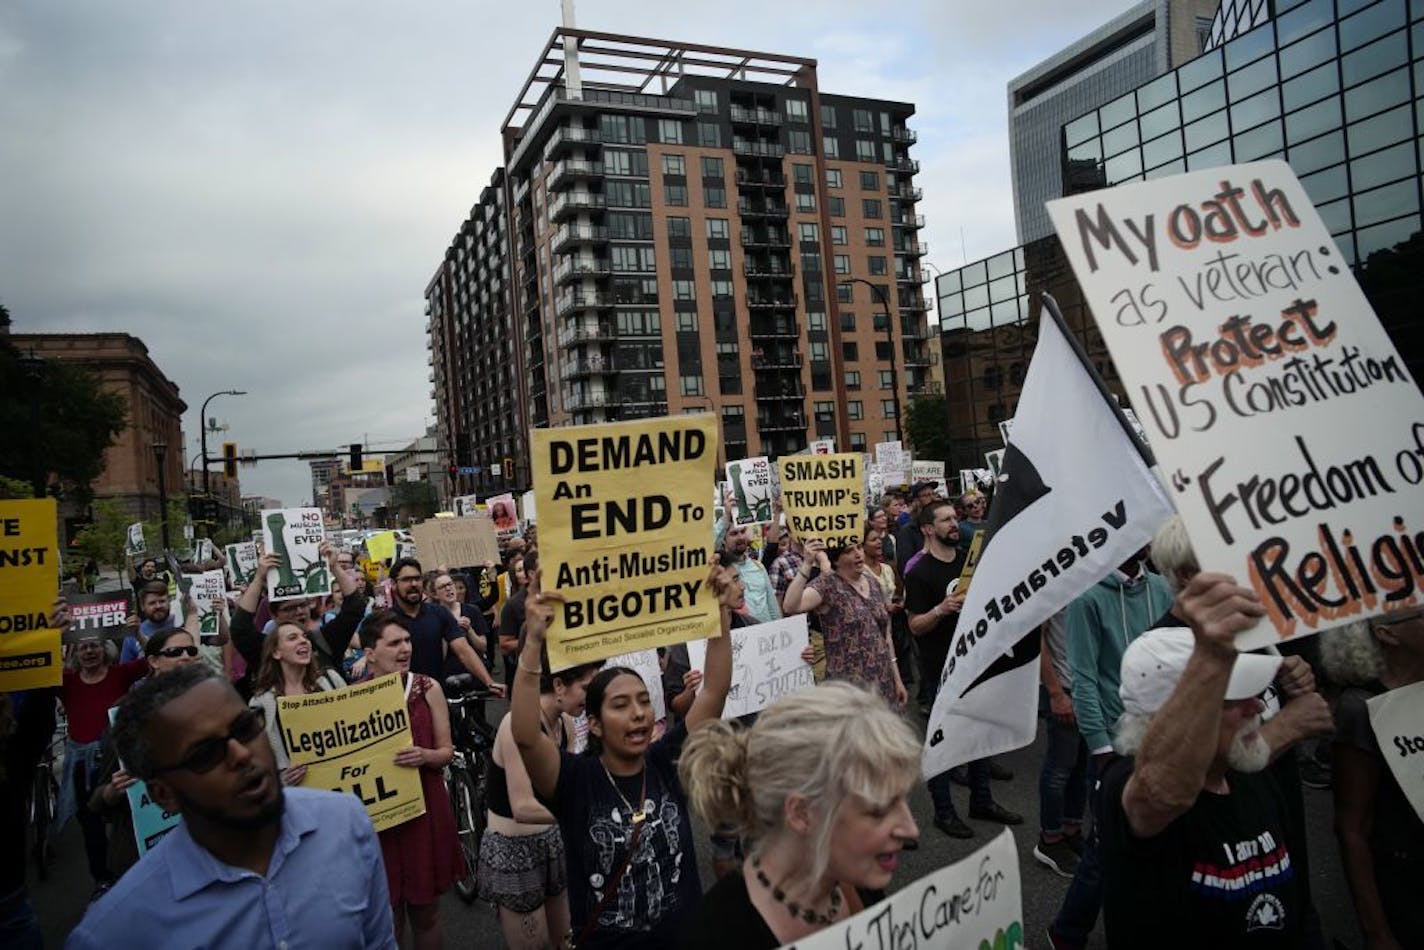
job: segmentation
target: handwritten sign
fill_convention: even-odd
[[[482,565],[488,561],[498,561],[499,553],[495,525],[488,516],[474,515],[469,517],[448,519],[431,519],[410,527],[411,535],[423,567],[433,569],[442,565],[448,568]],[[392,555],[398,543],[392,537]]]
[[[308,766],[302,786],[354,794],[364,803],[378,833],[426,813],[419,769],[395,765],[395,752],[413,744],[404,688],[399,674],[392,674],[367,682],[332,691],[278,698],[282,739],[293,764]]]
[[[289,509],[266,509],[261,511],[264,549],[281,557],[279,566],[270,570],[266,578],[268,600],[274,602],[304,597],[321,596],[330,590],[330,581],[326,563],[318,552],[325,537],[323,516],[319,508],[293,508]]]
[[[65,643],[98,637],[120,640],[134,632],[127,625],[130,608],[128,598],[120,592],[73,594],[66,596],[70,607],[70,628],[62,635]]]
[[[1025,946],[1019,866],[1013,835],[1006,828],[992,842],[960,861],[943,868],[899,890],[890,897],[841,922],[788,946],[796,950],[847,950],[851,948],[945,948],[1019,948]]]
[[[225,545],[225,568],[229,582],[234,589],[246,588],[253,580],[256,573],[259,556],[256,544],[251,541]]]
[[[534,486],[540,518],[540,554],[544,583],[558,589],[565,599],[548,630],[548,648],[552,669],[711,635],[719,629],[719,605],[702,583],[707,575],[713,524],[705,493],[715,478],[718,442],[716,417],[699,414],[673,417],[532,431]]]
[[[729,462],[726,467],[727,483],[733,494],[734,502],[734,524],[741,525],[770,521],[772,508],[772,481],[770,460],[766,455]]]
[[[896,486],[907,483],[910,476],[911,460],[901,441],[881,442],[875,446],[875,461],[885,478],[887,485]]]
[[[782,503],[790,531],[801,542],[820,539],[829,547],[842,547],[861,542],[865,492],[862,455],[856,453],[842,453],[824,456],[791,456],[778,459],[782,491]]]
[[[1424,565],[1413,539],[1424,529],[1424,398],[1288,164],[1264,160],[1079,195],[1049,203],[1049,211],[1113,359],[1149,436],[1202,568],[1231,574],[1257,590],[1267,619],[1237,637],[1238,649],[1254,649],[1386,610],[1423,603]]]
[[[58,591],[58,557],[56,501],[51,498],[0,501],[0,692],[59,685],[62,678],[60,632],[49,625],[49,615]]]
[[[807,615],[801,614],[766,623],[735,628],[731,631],[732,663],[732,683],[721,718],[732,719],[760,711],[781,697],[797,690],[815,685],[812,668],[802,660],[801,654],[808,642]],[[706,671],[706,640],[687,644],[692,668]]]
[[[1400,788],[1420,818],[1424,821],[1424,681],[1391,690],[1369,700],[1367,704],[1371,723],[1382,754]]]
[[[625,667],[634,670],[643,680],[649,692],[650,703],[653,707],[655,720],[666,719],[667,711],[660,664],[655,648],[620,655],[605,660],[604,668]]]

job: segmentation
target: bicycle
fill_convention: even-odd
[[[487,768],[496,732],[486,719],[485,702],[494,695],[477,683],[471,674],[449,676],[445,681],[446,700],[450,708],[450,722],[454,751],[452,759],[445,771],[445,782],[454,810],[457,833],[466,869],[465,875],[455,882],[455,890],[466,903],[472,903],[477,896],[478,866],[481,839],[487,824],[485,801]]]
[[[54,859],[53,844],[50,840],[51,828],[57,813],[59,786],[57,761],[63,748],[66,729],[64,716],[60,713],[57,717],[57,727],[34,771],[27,807],[28,811],[27,818],[33,834],[32,856],[35,862],[39,881],[47,880],[50,865]]]

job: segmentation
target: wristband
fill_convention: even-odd
[[[519,671],[536,676],[542,676],[542,670],[538,669],[531,669],[527,667],[521,662],[517,662],[516,665]]]

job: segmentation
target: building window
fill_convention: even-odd
[[[803,272],[810,274],[819,274],[822,269],[822,260],[819,251],[808,251],[801,254],[802,268]]]
[[[677,154],[666,154],[662,156],[662,173],[666,175],[685,176],[686,172],[685,159],[683,155]]]
[[[877,154],[874,140],[864,139],[856,139],[856,159],[863,162],[873,162],[877,161]]]
[[[812,222],[800,222],[798,226],[799,240],[804,243],[814,243],[819,241],[819,225]]]
[[[860,171],[860,186],[862,190],[878,191],[880,187],[879,173],[872,171]]]
[[[712,295],[715,301],[718,298],[731,298],[733,295],[733,285],[731,281],[727,280],[710,280]]]
[[[666,218],[668,237],[689,238],[691,237],[690,221],[689,217],[675,216],[670,216]]]
[[[670,266],[673,270],[691,270],[693,265],[691,247],[683,245],[669,248]],[[615,247],[613,248],[615,255],[625,248]]]
[[[867,449],[867,444],[866,437],[864,433],[855,432],[850,435],[850,450],[864,453]]]
[[[724,169],[723,160],[719,157],[702,156],[701,161],[702,177],[709,178],[719,179],[724,177]]]
[[[882,202],[878,199],[862,199],[862,214],[865,219],[878,219],[882,217]]]
[[[719,109],[717,92],[713,90],[698,89],[694,91],[695,108],[697,112],[707,114],[716,114]]]
[[[861,386],[861,375],[859,370],[847,370],[844,374],[845,385],[848,390],[859,390]]]
[[[709,250],[708,254],[709,260],[709,269],[714,271],[721,270],[730,270],[731,266],[730,261],[730,250],[723,248]]]
[[[795,184],[813,184],[814,180],[813,173],[813,166],[809,164],[804,164],[798,163],[793,165],[793,179]]]
[[[890,419],[896,418],[896,402],[892,399],[881,400],[882,417]]]
[[[847,402],[847,418],[851,421],[859,421],[863,419],[863,403],[859,400],[853,400]]]
[[[844,362],[851,363],[858,362],[858,345],[855,341],[842,342],[842,358]]]
[[[706,222],[707,239],[729,239],[729,223],[727,219],[708,218]]]
[[[850,255],[842,254],[836,254],[833,261],[835,273],[839,275],[849,275],[851,271]]]
[[[846,227],[841,225],[831,225],[831,240],[833,245],[842,246],[848,245],[848,232]]]
[[[703,378],[699,375],[680,375],[680,382],[681,394],[684,396],[698,396],[703,395]]]
[[[844,217],[845,211],[844,199],[839,196],[829,196],[828,201],[828,206],[829,214],[834,217]]]
[[[811,141],[811,133],[805,130],[789,129],[787,133],[788,153],[807,155],[812,154]]]
[[[892,389],[893,370],[880,370],[878,373],[879,389],[886,390]]]
[[[696,312],[679,312],[675,315],[676,319],[676,328],[678,332],[685,332],[696,333],[698,330],[698,318]]]
[[[800,123],[804,123],[808,122],[808,106],[805,100],[792,98],[788,98],[785,103],[785,110],[787,118],[792,121]]]
[[[669,144],[683,144],[683,129],[681,120],[665,119],[659,119],[659,141]]]
[[[712,208],[726,208],[727,204],[726,189],[718,186],[703,186],[705,207]]]
[[[852,332],[855,330],[856,320],[855,314],[849,311],[841,310],[839,313],[841,330],[847,332]]]
[[[796,199],[796,210],[799,212],[815,212],[815,194],[798,192],[795,197]]]
[[[604,152],[603,161],[606,174],[614,176],[648,177],[647,153],[643,151],[630,151],[619,149],[609,149]]]
[[[839,303],[849,304],[854,302],[854,284],[848,283],[837,284],[837,299]]]
[[[837,115],[834,106],[828,105],[822,105],[820,108],[821,119],[823,127],[834,130],[837,126]]]
[[[674,300],[681,300],[694,301],[696,297],[695,282],[690,280],[674,280],[672,283],[674,294]]]
[[[885,243],[885,231],[881,228],[865,228],[865,242],[868,246],[875,247],[882,247]]]
[[[687,188],[685,184],[669,184],[664,184],[665,198],[665,204],[669,206],[681,207],[688,205]]]
[[[814,341],[809,344],[809,348],[810,360],[814,363],[824,363],[829,361],[829,344],[823,341]]]
[[[822,311],[813,310],[807,312],[807,318],[808,330],[815,332],[825,332],[827,328],[826,314]],[[827,354],[823,359],[829,359]],[[813,345],[813,354],[814,352],[814,343]]]
[[[873,114],[870,110],[862,109],[854,109],[852,113],[853,125],[854,130],[858,132],[872,132],[875,130]]]
[[[823,153],[827,159],[839,159],[838,139],[835,136],[823,136]]]
[[[828,188],[834,188],[838,189],[842,187],[842,171],[837,168],[828,168],[826,172],[826,184]]]
[[[885,256],[871,256],[868,258],[869,268],[869,273],[873,276],[885,276],[887,273],[887,262]]]
[[[705,147],[721,147],[721,128],[717,122],[698,121],[697,125],[698,131],[698,145]]]

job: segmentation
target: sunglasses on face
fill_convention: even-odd
[[[164,647],[157,651],[160,656],[171,659],[175,659],[182,656],[186,656],[191,658],[198,656],[199,651],[197,646],[174,646],[170,647]]]
[[[244,745],[254,740],[265,729],[265,712],[260,708],[250,708],[233,720],[229,733],[220,737],[211,737],[200,741],[177,763],[155,769],[154,775],[183,769],[198,774],[206,773],[226,760],[229,742],[236,741]]]

